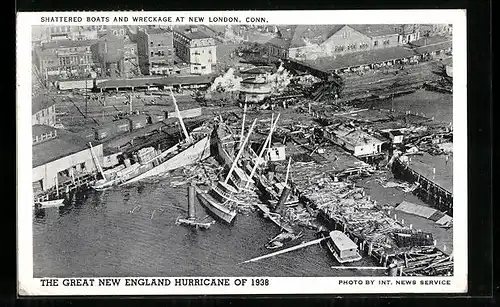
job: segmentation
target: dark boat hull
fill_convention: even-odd
[[[201,204],[215,217],[229,224],[233,222],[236,215],[236,211],[231,210],[216,202],[209,198],[207,194],[201,191],[197,191],[197,196]]]

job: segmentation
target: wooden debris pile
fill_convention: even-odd
[[[307,200],[310,206],[318,210],[320,215],[327,224],[330,229],[342,229],[352,240],[360,245],[360,249],[366,251],[383,265],[387,265],[391,261],[395,261],[403,269],[402,274],[410,275],[412,274],[430,276],[448,274],[454,265],[452,259],[442,251],[433,246],[434,242],[432,234],[407,227],[389,216],[369,196],[365,195],[364,190],[346,182],[336,182],[327,176],[321,177],[317,176],[309,179],[309,186],[302,188],[301,193],[302,198]],[[406,262],[400,260],[406,258]]]
[[[453,265],[454,267],[453,256],[445,254],[441,251],[433,246],[414,248],[407,251],[390,256],[391,261],[395,262],[398,266],[402,268],[402,276],[451,276],[453,273]]]

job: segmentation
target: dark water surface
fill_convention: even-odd
[[[65,277],[88,276],[281,276],[311,276],[370,275],[374,271],[333,270],[329,267],[339,265],[328,253],[326,248],[316,245],[252,263],[238,264],[243,261],[272,252],[263,245],[280,232],[278,227],[262,218],[257,212],[238,215],[234,225],[230,226],[217,222],[208,230],[196,230],[175,224],[176,217],[186,214],[187,188],[171,188],[166,179],[156,183],[147,183],[100,192],[89,192],[87,198],[60,209],[45,209],[45,217],[34,217],[34,273],[36,277],[50,276]],[[306,230],[304,236],[296,244],[317,238],[312,231]],[[373,266],[372,260],[368,258],[352,265],[361,266]],[[204,218],[207,214],[206,210],[197,203],[197,215]],[[140,210],[130,213],[137,205],[141,205]]]

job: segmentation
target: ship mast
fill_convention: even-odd
[[[240,143],[241,145],[244,139],[244,130],[246,117],[247,105],[245,102],[244,106],[242,122],[242,125],[240,139]]]
[[[285,179],[285,183],[284,183],[286,187],[288,185],[288,181],[290,168],[291,162],[291,158],[290,156],[289,161],[287,167],[287,169]]]
[[[187,131],[185,126],[179,109],[174,95],[172,89],[170,89],[171,96],[173,100],[173,102],[177,116],[179,120],[182,130],[186,139],[189,143],[192,143],[192,139],[188,132]]]
[[[247,143],[257,120],[255,118],[250,128],[249,132],[242,145],[238,152],[237,156],[236,156],[228,173],[225,179],[224,183],[227,183],[233,171],[236,166],[239,159],[245,147],[246,143]]]
[[[100,165],[96,155],[95,154],[95,153],[92,146],[91,142],[89,142],[90,147],[92,156],[93,157],[97,167],[100,173],[104,180],[107,180]]]
[[[269,142],[270,142],[272,135],[273,132],[276,127],[278,121],[280,116],[280,114],[279,112],[276,119],[273,123],[272,121],[271,129],[268,136],[265,141],[262,147],[258,157],[251,172],[250,177],[251,178],[253,178],[254,175],[259,163],[260,159],[261,159],[264,152],[267,148],[268,141]],[[247,181],[247,187],[249,183]]]

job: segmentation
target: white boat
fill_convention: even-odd
[[[56,208],[63,206],[64,206],[64,199],[55,199],[57,200],[45,201],[39,201],[34,203],[35,208],[37,209]]]
[[[96,158],[95,161],[102,175],[102,179],[98,181],[91,187],[96,190],[106,190],[113,186],[130,184],[147,178],[160,175],[165,173],[200,161],[207,158],[211,155],[210,148],[210,137],[211,131],[199,133],[193,136],[188,133],[184,124],[173,93],[171,93],[180,124],[185,137],[184,140],[160,153],[152,147],[144,148],[137,152],[137,161],[131,162],[129,158],[124,161],[124,165],[120,165],[110,170],[103,172]]]
[[[326,241],[326,245],[332,254],[339,263],[355,262],[361,260],[362,258],[358,251],[358,247],[347,235],[340,231],[335,230],[330,232],[329,236]]]

